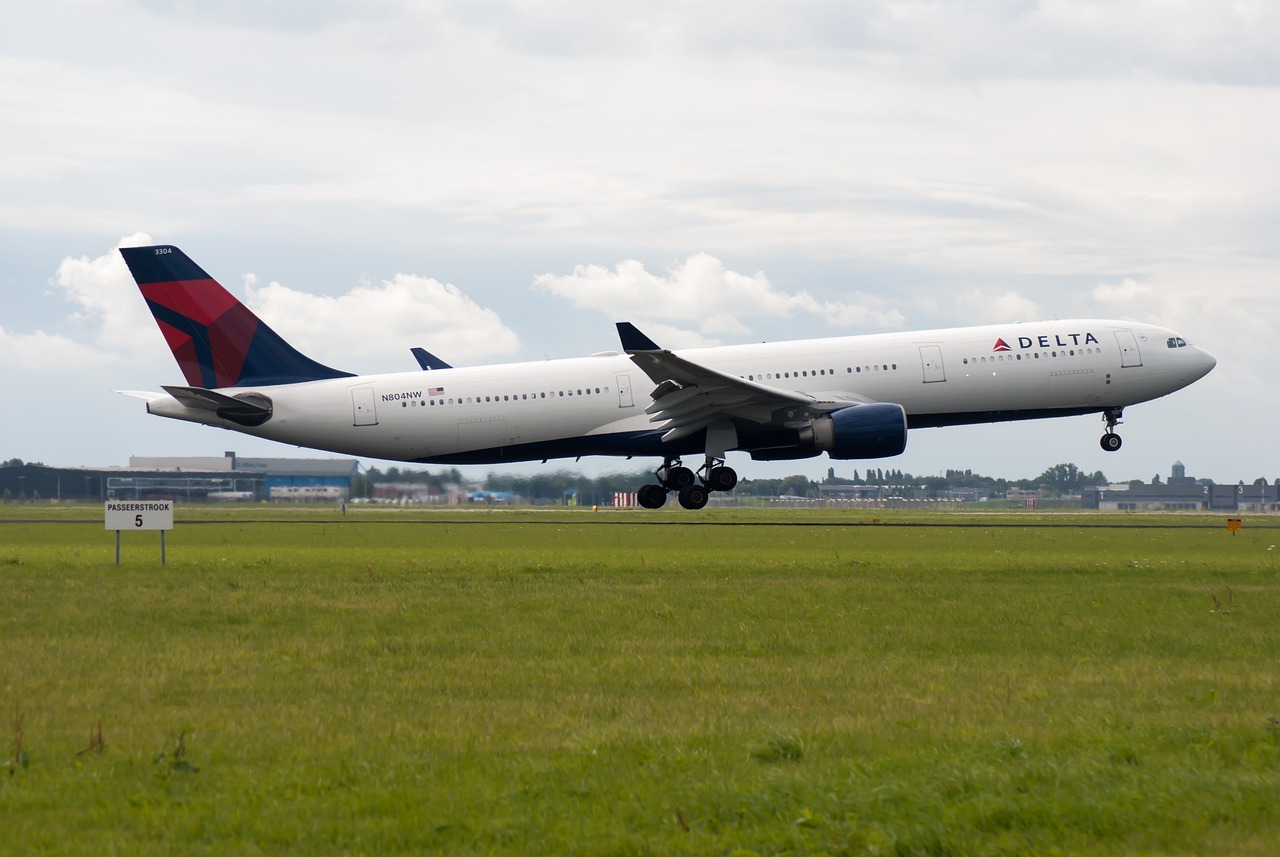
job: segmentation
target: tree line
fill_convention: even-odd
[[[1062,463],[1049,468],[1035,478],[1011,480],[980,475],[970,470],[948,469],[941,475],[914,475],[898,469],[869,468],[864,471],[855,470],[851,478],[837,477],[832,467],[824,480],[814,480],[800,474],[774,479],[742,479],[734,492],[740,496],[818,498],[821,484],[876,486],[924,495],[932,499],[944,497],[951,491],[970,490],[982,496],[1002,497],[1011,489],[1039,490],[1050,496],[1079,494],[1082,488],[1106,485],[1108,480],[1100,470],[1088,475],[1072,463]],[[573,502],[583,505],[608,504],[616,492],[633,492],[640,485],[654,480],[651,472],[643,470],[590,477],[569,471],[562,470],[537,475],[490,473],[481,484],[482,490],[495,493],[508,493],[534,501]],[[370,496],[374,485],[381,483],[415,484],[441,491],[468,482],[456,468],[434,471],[392,466],[384,470],[374,466],[358,476],[353,487],[353,497]]]

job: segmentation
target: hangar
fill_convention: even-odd
[[[353,483],[360,473],[357,459],[247,458],[228,451],[221,457],[131,457],[127,467],[99,467],[55,468],[32,463],[0,467],[0,497],[9,500],[103,501],[109,499],[172,499],[184,502],[255,501],[290,502],[337,502],[351,497]]]

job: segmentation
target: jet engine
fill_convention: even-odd
[[[827,452],[831,459],[866,459],[896,456],[905,450],[907,435],[907,424],[905,411],[900,405],[892,403],[870,403],[851,406],[816,419],[799,429],[799,446]]]

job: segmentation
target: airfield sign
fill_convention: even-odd
[[[173,530],[173,500],[157,500],[155,501],[105,501],[105,529],[110,530]]]
[[[174,529],[173,500],[126,501],[112,500],[104,503],[105,530],[115,530],[116,565],[120,564],[120,532],[126,530],[160,530],[161,563],[165,565],[165,531]]]

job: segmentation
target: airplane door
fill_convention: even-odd
[[[922,363],[924,383],[944,382],[946,380],[940,345],[925,345],[920,347],[920,352]]]
[[[358,426],[377,425],[377,419],[373,387],[360,387],[352,389],[353,415],[353,425]]]
[[[1121,367],[1139,367],[1143,365],[1141,356],[1135,334],[1130,330],[1117,330],[1115,334],[1121,353]]]
[[[620,408],[629,408],[634,406],[632,390],[629,375],[625,374],[619,374],[615,376],[617,385]]]

